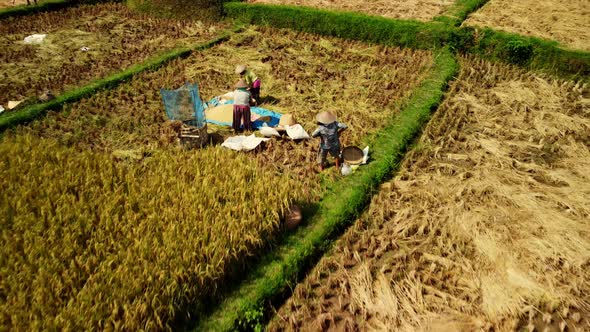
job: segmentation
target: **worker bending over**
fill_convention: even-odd
[[[260,96],[260,92],[261,82],[259,78],[250,70],[244,65],[238,65],[235,70],[235,73],[241,76],[245,81],[251,94],[254,101],[254,106],[258,105]]]

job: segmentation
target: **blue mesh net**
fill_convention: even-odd
[[[161,89],[160,91],[165,108],[165,111],[169,119],[181,121],[192,126],[201,127],[205,125],[205,109],[199,94],[198,84],[186,83],[184,86],[174,90]]]

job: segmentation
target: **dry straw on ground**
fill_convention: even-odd
[[[541,1],[533,0],[514,1],[508,0],[491,0],[478,11],[472,14],[469,19],[465,21],[465,25],[474,26],[489,27],[515,33],[527,35],[557,41],[569,48],[590,51],[590,2],[586,0],[570,0],[566,1],[556,0],[545,0]]]
[[[316,202],[321,194],[322,176],[312,172],[317,142],[272,141],[256,153],[237,153],[214,145],[202,150],[182,151],[177,148],[172,129],[165,119],[159,88],[175,88],[187,81],[199,81],[203,98],[222,94],[235,84],[234,65],[247,62],[262,79],[262,93],[271,109],[292,112],[310,131],[316,111],[332,108],[352,129],[342,140],[356,143],[380,127],[397,111],[399,103],[419,81],[432,59],[429,52],[386,48],[280,30],[246,30],[225,44],[171,63],[155,72],[145,72],[126,83],[70,105],[60,112],[51,112],[43,119],[6,133],[0,141],[0,190],[5,198],[0,204],[0,214],[4,216],[1,233],[4,245],[1,256],[0,285],[6,300],[0,304],[0,325],[15,329],[98,329],[154,330],[171,329],[174,319],[187,315],[191,301],[205,298],[216,292],[229,272],[278,234],[280,218],[292,202],[307,203]]]
[[[254,3],[275,4],[305,6],[325,9],[351,11],[391,18],[410,19],[415,19],[423,21],[429,21],[436,16],[441,14],[448,6],[454,4],[455,0],[396,0],[392,1],[384,0],[345,0],[341,1],[319,0],[248,0],[248,2]]]
[[[127,68],[131,65],[177,46],[184,46],[212,39],[225,25],[205,25],[199,22],[186,22],[155,18],[130,11],[125,5],[118,3],[107,3],[94,5],[84,5],[53,12],[41,13],[29,16],[3,19],[0,25],[0,84],[0,103],[5,105],[8,100],[17,100],[37,96],[48,88],[56,94],[90,81]],[[26,36],[37,33],[47,34],[45,41],[39,45],[27,45],[22,41]],[[82,47],[88,47],[89,51],[81,51]]]
[[[550,79],[502,65],[495,65],[465,57],[461,62],[462,70],[447,99],[431,121],[417,147],[406,159],[398,176],[384,185],[367,212],[295,290],[294,296],[278,311],[270,326],[272,331],[313,329],[459,331],[490,330],[508,331],[521,329],[587,331],[590,327],[590,281],[590,232],[588,227],[590,192],[590,114],[589,87],[573,82]]]

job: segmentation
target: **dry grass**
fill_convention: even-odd
[[[314,7],[324,9],[338,10],[358,12],[391,18],[410,19],[415,19],[423,21],[429,21],[436,16],[441,14],[447,7],[453,4],[456,0],[397,0],[393,1],[389,0],[345,0],[341,1],[321,0],[248,0],[248,2],[253,3],[292,5]]]
[[[568,48],[590,51],[590,3],[586,0],[571,0],[567,1],[551,0],[538,1],[534,0],[515,1],[505,0],[491,0],[478,11],[472,14],[469,19],[465,21],[465,25],[490,27],[510,32],[558,41]]]
[[[234,64],[249,63],[263,81],[262,92],[272,108],[294,113],[309,130],[316,111],[336,107],[338,115],[353,128],[343,139],[347,142],[357,142],[381,126],[397,109],[399,103],[418,82],[432,59],[429,52],[385,48],[291,32],[258,28],[236,36],[228,43],[171,63],[157,71],[143,73],[129,82],[68,106],[59,113],[52,112],[43,119],[5,134],[0,141],[0,189],[6,199],[0,200],[0,214],[9,217],[2,221],[1,234],[4,244],[1,256],[0,285],[6,300],[0,304],[0,325],[9,329],[94,329],[157,330],[170,329],[175,319],[186,315],[191,302],[214,294],[229,272],[278,234],[281,214],[291,202],[309,203],[319,200],[323,176],[311,172],[316,142],[296,144],[290,141],[274,141],[256,153],[241,154],[213,145],[204,150],[182,151],[177,148],[171,128],[165,119],[158,88],[179,86],[188,80],[200,81],[202,96],[211,97],[226,91],[235,83]],[[356,84],[350,84],[349,77],[358,77]]]
[[[0,0],[0,9],[2,8],[6,8],[15,6],[27,4],[27,0]],[[34,4],[34,1],[31,1],[32,4]]]
[[[56,94],[90,81],[124,69],[133,64],[177,46],[193,44],[213,38],[225,25],[205,25],[200,22],[178,21],[155,18],[130,11],[123,3],[109,3],[94,5],[84,5],[59,11],[38,14],[29,16],[4,19],[0,27],[0,78],[0,104],[5,105],[8,100],[17,100],[37,96],[47,89]],[[47,37],[42,45],[27,45],[23,43],[23,38],[34,33],[46,33]],[[83,46],[91,48],[85,52],[80,50]]]
[[[590,283],[587,277],[590,272],[590,232],[587,224],[590,219],[590,178],[587,171],[590,166],[590,104],[588,87],[572,82],[554,80],[501,65],[466,58],[461,60],[463,68],[448,97],[428,126],[418,146],[406,159],[399,175],[392,181],[383,185],[380,194],[373,199],[370,209],[338,243],[331,255],[324,257],[303,283],[297,286],[295,294],[280,310],[270,326],[272,330],[294,330],[340,328],[351,330],[381,330],[468,331],[493,329],[503,331],[525,328],[583,331],[590,329]]]

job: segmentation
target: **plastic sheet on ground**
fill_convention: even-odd
[[[257,137],[253,134],[248,136],[241,135],[227,138],[221,145],[222,146],[233,150],[240,151],[249,151],[255,149],[261,142],[270,140],[267,138],[261,138]]]
[[[40,44],[43,42],[47,35],[45,34],[34,34],[24,38],[24,43],[27,44]]]

